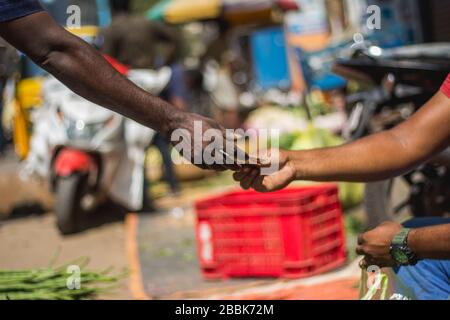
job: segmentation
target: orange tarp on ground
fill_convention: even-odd
[[[289,288],[290,289],[281,289],[270,292],[246,294],[237,296],[235,295],[231,296],[230,299],[249,300],[359,300],[359,279],[353,278],[338,280],[312,285],[301,285]]]

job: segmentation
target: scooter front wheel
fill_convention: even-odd
[[[55,210],[57,222],[57,226],[60,232],[65,235],[77,232],[79,227],[78,222],[79,218],[82,213],[81,202],[84,180],[84,176],[78,173],[75,173],[67,177],[59,177],[57,178],[55,199]]]

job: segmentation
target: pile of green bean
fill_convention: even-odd
[[[67,283],[67,278],[72,275],[66,272],[66,267],[54,268],[39,270],[0,270],[0,300],[69,300],[92,299],[105,292],[113,288],[119,279],[124,277],[124,274],[113,276],[108,275],[109,270],[99,272],[85,271],[81,270],[80,277],[80,289],[70,289]]]

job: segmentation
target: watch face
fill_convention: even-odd
[[[391,254],[395,261],[400,264],[408,264],[409,260],[408,256],[400,249],[402,248],[393,248],[393,251],[392,249]]]

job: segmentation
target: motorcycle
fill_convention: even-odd
[[[347,96],[347,109],[349,117],[344,133],[347,139],[354,140],[379,131],[390,129],[405,120],[427,102],[438,90],[450,71],[450,44],[444,43],[415,45],[386,50],[373,46],[366,49],[357,49],[350,59],[338,59],[333,68],[334,72],[347,79],[355,81],[363,90]],[[394,214],[399,214],[408,208],[414,217],[440,216],[450,212],[450,148],[434,158],[397,179],[366,184],[365,205],[369,227],[373,227],[386,220],[392,220]],[[393,203],[399,196],[392,193],[403,188],[408,197],[399,203]],[[397,189],[393,187],[395,183],[400,183]]]
[[[78,229],[81,215],[91,212],[108,198],[133,211],[140,210],[144,205],[145,196],[144,179],[145,152],[155,135],[154,131],[116,113],[92,103],[77,95],[52,76],[47,76],[43,83],[44,106],[32,114],[34,125],[30,153],[26,161],[25,169],[28,174],[36,174],[42,178],[49,178],[51,191],[55,194],[55,210],[58,228],[62,234],[75,233]],[[157,71],[151,70],[129,70],[126,75],[134,83],[157,96],[169,83],[171,76],[171,68],[165,67]]]

